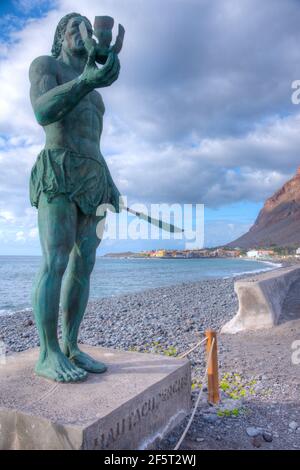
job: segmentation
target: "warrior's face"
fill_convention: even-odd
[[[62,47],[65,51],[75,55],[81,55],[87,53],[80,33],[79,26],[82,21],[84,21],[86,25],[87,31],[91,37],[93,33],[91,26],[87,20],[81,16],[77,16],[72,18],[69,20],[66,28],[64,40],[62,44]]]

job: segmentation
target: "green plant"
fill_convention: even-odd
[[[232,410],[228,409],[223,409],[222,411],[220,408],[217,412],[217,416],[222,417],[230,417],[234,416],[235,417],[239,416],[240,412],[241,411],[237,408],[236,408]]]
[[[192,382],[191,387],[192,391],[196,389],[197,388],[199,388],[200,389],[202,385],[202,383],[197,379],[193,379]]]
[[[166,349],[158,342],[160,341],[153,341],[151,345],[152,352],[159,354],[163,354],[167,356],[177,356],[178,352],[176,348],[174,346],[170,346]]]
[[[254,387],[257,382],[255,379],[248,381],[242,378],[240,374],[236,373],[225,373],[220,382],[220,388],[231,398],[237,400],[246,397],[248,392],[251,395],[255,393],[255,387]]]
[[[178,351],[177,350],[174,346],[170,346],[168,349],[163,352],[163,354],[167,355],[168,356],[177,356]]]

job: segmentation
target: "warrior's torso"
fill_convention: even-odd
[[[44,127],[46,138],[45,148],[66,148],[78,153],[95,158],[101,158],[100,147],[100,141],[103,124],[103,116],[105,109],[101,95],[96,91],[92,91],[87,95],[62,119]],[[77,72],[67,65],[58,60],[57,75],[58,86],[72,80],[78,76]]]

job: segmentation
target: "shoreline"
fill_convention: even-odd
[[[106,347],[117,347],[121,349],[136,348],[141,351],[146,351],[152,348],[152,344],[159,342],[161,348],[167,349],[172,344],[180,353],[188,349],[190,344],[195,342],[195,337],[203,333],[206,328],[210,327],[217,330],[234,315],[237,309],[237,299],[234,289],[234,283],[237,278],[249,277],[246,274],[225,279],[217,278],[178,284],[171,286],[155,287],[143,291],[90,300],[81,326],[80,341],[92,345],[98,345]],[[0,315],[0,337],[6,344],[9,352],[21,351],[38,345],[38,338],[31,307],[8,315]]]
[[[230,279],[234,279],[247,277],[251,277],[252,273],[254,275],[262,272],[266,272],[277,269],[284,266],[288,264],[281,262],[273,262],[266,260],[259,260],[260,263],[270,266],[270,267],[244,271],[239,272],[230,274],[225,276],[217,277],[207,277],[199,280],[182,282],[167,285],[151,287],[139,290],[140,291],[125,292],[109,296],[101,297],[96,297],[90,298],[88,304],[106,299],[113,299],[125,296],[135,295],[142,294],[148,291],[153,291],[157,289],[166,288],[174,288],[185,285],[190,284],[196,284],[208,281],[212,281]],[[4,317],[11,317],[15,315],[21,315],[27,312],[32,312],[32,307],[30,306],[29,306],[15,310],[9,309],[0,309],[0,319]],[[239,258],[239,260],[244,261],[249,261],[256,262],[258,261],[246,258]],[[152,258],[156,260],[160,258],[158,258]]]
[[[237,376],[246,396],[232,399],[226,391],[221,391],[222,404],[227,414],[221,415],[216,407],[209,406],[205,394],[181,449],[252,449],[259,447],[270,449],[294,449],[300,446],[300,366],[291,365],[291,343],[300,338],[300,319],[271,328],[229,335],[218,334],[219,369],[220,381],[228,374],[234,381]],[[150,352],[177,356],[185,352],[203,338],[205,330],[210,328],[219,332],[221,327],[236,314],[238,306],[234,285],[235,279],[252,277],[253,271],[249,274],[238,275],[227,278],[217,278],[148,289],[141,292],[127,294],[90,301],[81,327],[79,341],[86,344],[146,353]],[[31,308],[16,314],[0,316],[0,340],[4,341],[8,354],[39,346],[38,338]],[[192,374],[192,401],[196,400],[199,390],[199,383],[205,369],[205,348],[191,352],[189,356]],[[173,449],[187,421],[174,429],[159,445],[159,449]],[[271,440],[267,442],[261,437],[254,440],[246,432],[249,427],[263,428]],[[293,422],[299,423],[299,433],[296,426],[293,431],[289,424]]]
[[[234,287],[235,280],[250,278],[258,273],[278,269],[283,266],[273,263],[271,267],[240,273],[235,273],[229,276],[210,278],[164,286],[147,288],[140,291],[117,294],[113,296],[97,298],[91,298],[88,303],[81,328],[81,341],[91,345],[101,345],[107,347],[137,347],[142,351],[146,351],[150,343],[163,339],[162,346],[175,345],[180,353],[184,352],[191,343],[195,342],[194,335],[195,329],[202,332],[207,328],[218,330],[235,315],[238,309],[238,302]],[[0,338],[7,344],[9,352],[15,352],[39,345],[32,308],[28,307],[23,309],[0,315]],[[168,334],[173,325],[180,332],[178,326],[183,320],[192,326],[188,330],[192,332],[181,344],[178,335]],[[98,334],[90,333],[93,329],[97,331],[104,318],[106,327],[99,329]],[[154,315],[158,328],[153,328],[151,315]],[[148,334],[142,334],[139,330],[139,323],[143,331],[148,330]],[[129,336],[124,335],[129,326]],[[110,325],[114,325],[113,334],[110,329]],[[26,324],[31,327],[26,330]],[[23,334],[24,324],[26,332]],[[165,334],[161,335],[161,329]],[[8,341],[5,340],[8,333]]]

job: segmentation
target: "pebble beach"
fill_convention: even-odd
[[[293,321],[272,329],[234,335],[219,335],[219,357],[220,377],[222,385],[220,407],[208,406],[205,388],[202,401],[189,432],[182,445],[181,449],[254,449],[258,448],[277,449],[300,449],[300,367],[292,366],[290,359],[291,341],[300,338],[300,322]],[[236,314],[238,304],[233,282],[238,278],[208,280],[152,289],[138,293],[100,299],[89,303],[80,331],[80,342],[95,346],[101,346],[176,356],[185,352],[203,338],[206,329],[211,328],[217,331]],[[8,354],[38,346],[38,338],[31,309],[0,317],[0,339],[5,342]],[[192,398],[194,402],[198,393],[205,365],[204,349],[194,351],[189,357],[192,368]],[[159,445],[161,449],[172,449],[183,431],[184,423],[174,430]]]
[[[171,346],[176,349],[179,353],[183,352],[202,335],[207,328],[219,329],[223,324],[233,316],[237,308],[237,300],[233,288],[234,283],[233,279],[218,279],[153,289],[138,293],[100,299],[89,303],[81,328],[80,341],[95,346],[101,346],[125,349],[135,348],[140,351],[151,350],[159,347],[164,350]],[[7,316],[0,317],[0,334],[9,351],[15,352],[34,347],[38,345],[38,337],[33,321],[32,311],[29,309]]]

